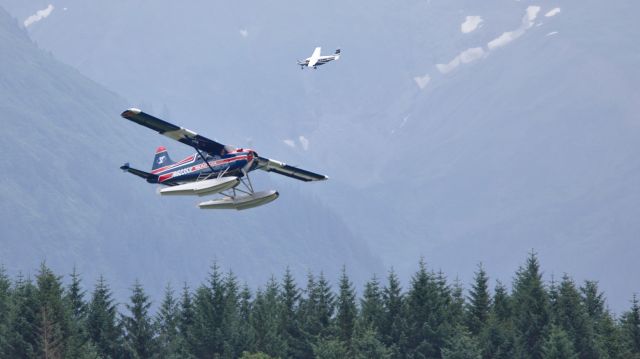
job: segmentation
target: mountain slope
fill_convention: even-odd
[[[191,128],[256,147],[275,157],[321,169],[332,177],[332,185],[307,188],[348,223],[349,230],[368,241],[374,252],[407,277],[417,256],[423,254],[432,266],[450,273],[472,273],[477,261],[483,261],[493,273],[504,273],[504,282],[522,254],[536,248],[553,273],[572,272],[583,278],[602,279],[614,308],[625,308],[629,295],[640,286],[637,278],[628,278],[639,248],[636,215],[640,198],[634,183],[639,183],[638,93],[640,44],[633,35],[640,29],[634,15],[640,8],[637,2],[604,3],[593,0],[576,3],[550,1],[440,1],[372,2],[328,1],[310,10],[307,3],[289,3],[279,6],[259,1],[225,4],[198,2],[187,7],[170,1],[110,2],[88,3],[76,0],[61,0],[49,17],[27,28],[39,44],[93,79],[133,99],[170,112]],[[294,60],[308,56],[316,45],[326,52],[342,47],[342,59],[313,71],[299,71]],[[22,19],[47,6],[48,2],[3,0]],[[462,31],[468,16],[481,20],[473,31]]]
[[[104,274],[122,299],[133,280],[132,273],[144,273],[140,279],[157,298],[168,280],[177,285],[182,282],[199,283],[208,267],[215,261],[223,268],[232,270],[252,285],[261,283],[272,274],[279,275],[288,265],[300,272],[324,270],[329,278],[335,278],[345,264],[356,280],[362,281],[373,271],[381,271],[380,263],[367,248],[330,209],[304,192],[307,186],[295,185],[283,192],[281,198],[268,206],[245,212],[202,211],[196,208],[197,198],[161,198],[155,194],[154,187],[117,169],[127,159],[144,169],[151,160],[154,147],[161,143],[177,148],[180,144],[168,144],[156,134],[119,118],[119,113],[128,106],[125,100],[95,83],[36,47],[14,19],[0,8],[0,109],[5,137],[0,143],[0,165],[5,169],[0,176],[0,234],[1,242],[0,261],[12,272],[34,270],[41,260],[61,272],[70,272],[74,264],[90,286],[99,274]],[[263,188],[286,183],[284,178],[271,181],[269,175],[263,174],[255,177],[255,184]]]

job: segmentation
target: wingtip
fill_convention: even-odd
[[[126,118],[131,115],[137,115],[141,113],[142,112],[140,109],[136,108],[130,108],[122,112],[121,116],[125,118]]]

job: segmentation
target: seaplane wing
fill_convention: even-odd
[[[316,47],[312,55],[309,59],[308,67],[313,67],[318,61],[321,55],[321,47]]]
[[[319,174],[302,169],[271,159],[260,157],[258,157],[258,166],[257,168],[265,171],[277,173],[286,176],[307,182],[312,181],[317,181],[329,179],[324,175]]]
[[[123,112],[121,116],[126,119],[151,129],[165,136],[206,152],[212,155],[223,155],[234,150],[232,146],[224,145],[200,135],[190,130],[172,124],[155,117],[135,108],[131,108]]]

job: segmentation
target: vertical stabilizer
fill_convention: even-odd
[[[165,147],[161,146],[157,148],[152,166],[152,170],[155,170],[172,164],[176,162],[171,160]]]

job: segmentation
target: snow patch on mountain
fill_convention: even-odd
[[[310,142],[305,136],[301,135],[299,137],[299,141],[304,151],[308,150]]]
[[[408,115],[402,119],[402,120],[400,124],[396,129],[392,129],[390,133],[393,134],[397,131],[403,128],[406,124],[410,116]]]
[[[526,11],[526,13],[522,20],[521,26],[515,30],[511,31],[505,32],[501,35],[495,39],[489,42],[487,46],[491,50],[504,46],[510,43],[520,37],[530,28],[534,25],[534,22],[540,10],[540,6],[529,6]]]
[[[465,64],[470,63],[481,58],[485,56],[485,51],[480,47],[475,47],[463,51],[457,56],[448,63],[446,64],[437,64],[436,67],[441,73],[446,74],[452,71],[456,68],[461,64]]]
[[[239,31],[240,35],[244,38],[246,38],[250,35],[249,34],[247,29],[240,29]]]
[[[24,27],[28,27],[37,22],[47,17],[53,12],[54,8],[53,4],[49,4],[46,8],[38,11],[34,14],[28,17],[24,22]]]
[[[285,139],[284,138],[283,143],[292,148],[295,148],[296,146],[296,145],[295,141],[294,141],[290,139]]]
[[[461,24],[461,32],[464,33],[469,33],[475,31],[483,21],[483,19],[479,16],[466,16],[466,17],[465,21]]]
[[[545,17],[552,17],[560,13],[561,11],[561,9],[557,7],[556,7],[545,14]]]
[[[418,76],[414,77],[414,80],[419,88],[422,89],[424,89],[428,84],[431,80],[431,78],[428,73],[423,76]]]

